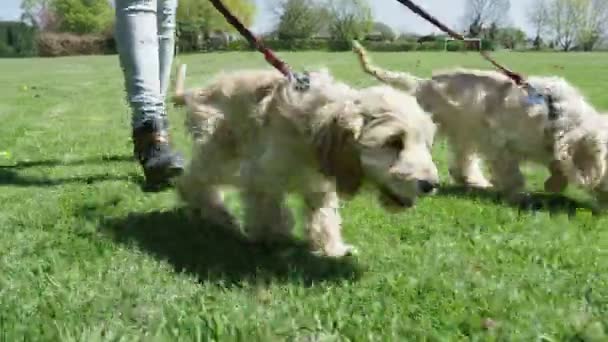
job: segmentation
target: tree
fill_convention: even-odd
[[[396,39],[396,35],[392,28],[386,24],[382,22],[374,22],[372,27],[372,31],[375,32],[379,33],[380,36],[382,40],[388,41],[392,41]]]
[[[317,3],[312,0],[281,0],[275,8],[278,8],[275,12],[279,19],[279,23],[276,31],[278,38],[282,40],[303,39],[309,38],[318,33],[326,21],[322,19],[327,17],[326,10]]]
[[[549,3],[548,10],[549,16],[548,25],[554,37],[555,42],[563,51],[567,51],[571,50],[575,43],[585,16],[585,4],[586,0],[553,0]]]
[[[502,46],[508,49],[514,49],[518,46],[526,42],[526,36],[525,32],[518,28],[514,27],[506,27],[508,28],[503,28],[498,31],[497,35],[497,39]]]
[[[188,51],[202,48],[204,42],[209,40],[209,36],[214,32],[235,32],[235,30],[215,8],[209,1],[193,0],[179,0],[179,4],[177,8],[178,40],[178,48],[182,51]],[[224,3],[237,18],[246,26],[251,26],[255,12],[255,6],[252,0],[225,0]]]
[[[498,38],[497,37],[499,33],[499,28],[496,22],[492,22],[492,23],[489,28],[489,29],[484,32],[483,33],[483,38],[488,39],[492,41],[493,41]]]
[[[20,7],[22,11],[21,20],[43,31],[56,29],[58,25],[56,16],[53,10],[53,0],[22,0]]]
[[[568,51],[576,47],[580,48],[586,51],[592,50],[606,32],[608,16],[608,0],[546,0],[546,10],[548,18],[546,22],[548,30],[556,44],[564,51]]]
[[[591,51],[600,40],[605,32],[608,18],[608,0],[585,0],[583,6],[585,6],[583,21],[578,29],[577,40],[581,48],[585,51]]]
[[[330,33],[333,40],[338,41],[346,41],[350,42],[353,39],[361,39],[370,31],[372,24],[372,17],[371,10],[366,0],[331,0],[327,2],[329,10]]]
[[[209,1],[193,0],[180,0],[177,10],[177,19],[178,23],[194,26],[203,33],[207,34],[213,31],[237,32],[215,8]],[[230,10],[246,27],[252,24],[256,9],[253,1],[249,0],[225,0],[224,3]]]
[[[66,32],[71,32],[79,34],[96,33],[106,32],[111,26],[113,22],[113,11],[108,0],[53,0],[52,4],[53,10],[57,17],[59,22],[59,30]]]
[[[538,35],[534,38],[533,43],[533,45],[536,50],[540,50],[542,47],[544,43],[543,39],[539,36]]]
[[[469,36],[474,37],[478,37],[482,34],[483,29],[493,24],[497,26],[501,25],[506,21],[507,15],[510,9],[510,0],[467,0],[465,8],[465,12],[464,21],[467,28],[468,26]]]
[[[548,22],[548,11],[547,4],[546,0],[532,0],[534,1],[532,5],[529,9],[527,13],[527,19],[530,24],[534,27],[535,32],[534,45],[537,50],[541,48],[542,40],[541,36],[545,30]]]

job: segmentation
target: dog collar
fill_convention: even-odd
[[[549,88],[546,88],[547,92],[543,93],[538,92],[534,87],[528,85],[525,90],[526,90],[528,94],[526,97],[526,103],[533,106],[536,105],[545,105],[548,111],[548,116],[550,120],[556,120],[559,116],[558,112],[555,107],[553,97],[550,95]]]
[[[535,88],[529,85],[526,88],[527,94],[528,94],[526,98],[526,103],[530,105],[538,105],[547,104],[546,97],[535,89]]]
[[[294,83],[294,88],[299,91],[306,91],[310,89],[310,77],[308,72],[304,72],[302,73],[292,73],[291,75],[291,79]]]

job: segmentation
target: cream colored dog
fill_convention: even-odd
[[[241,190],[244,207],[244,227],[249,240],[266,242],[290,238],[293,221],[284,200],[288,193],[302,196],[305,204],[305,229],[314,249],[327,256],[343,256],[353,252],[353,247],[343,242],[341,235],[341,218],[339,212],[339,196],[354,196],[366,180],[379,190],[381,202],[386,208],[403,209],[412,206],[418,196],[432,193],[438,184],[438,174],[430,154],[436,128],[429,115],[423,112],[413,97],[385,85],[357,91],[335,80],[325,70],[309,73],[310,89],[299,90],[277,71],[243,70],[221,75],[203,88],[184,90],[183,81],[185,72],[183,68],[178,78],[174,103],[187,105],[189,130],[195,138],[191,165],[178,182],[178,192],[190,208],[200,211],[204,217],[219,224],[236,227],[236,221],[223,204],[219,186],[234,186]]]
[[[429,79],[419,78],[404,72],[387,71],[373,65],[362,46],[355,41],[354,47],[364,71],[374,76],[378,80],[414,95],[424,110],[431,113],[441,133],[447,135],[454,157],[450,167],[450,173],[455,182],[468,186],[483,188],[493,186],[513,200],[522,200],[524,179],[520,170],[520,162],[529,161],[547,166],[552,175],[545,183],[545,190],[561,193],[570,181],[585,187],[598,195],[600,199],[606,199],[608,192],[608,176],[606,172],[606,163],[608,156],[608,117],[600,114],[587,102],[583,95],[565,80],[557,77],[531,77],[527,80],[538,93],[517,86],[506,76],[496,71],[467,70],[459,69],[435,74]],[[488,164],[492,177],[491,183],[484,177],[478,156],[482,156]]]

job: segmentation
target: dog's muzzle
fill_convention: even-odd
[[[429,195],[435,192],[435,191],[439,186],[439,184],[430,181],[424,180],[418,180],[417,183],[418,191],[423,194],[425,195]]]

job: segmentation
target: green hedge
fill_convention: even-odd
[[[373,42],[369,41],[367,42],[363,42],[363,44],[367,50],[371,51],[384,52],[401,52],[414,51],[417,47],[417,43],[409,41],[382,42]]]
[[[271,39],[269,40],[264,40],[264,45],[275,51],[308,51],[329,50],[329,44],[327,41],[319,40],[279,40]],[[204,48],[200,51],[251,51],[255,49],[245,40],[235,40],[229,42],[226,46],[213,47],[209,44],[204,44]],[[180,51],[197,51],[193,48],[190,45],[188,40],[180,44]],[[184,45],[192,48],[184,49]]]
[[[0,22],[0,57],[26,57],[35,56],[37,53],[36,44],[37,34],[34,28],[21,22]]]
[[[264,44],[273,50],[278,51],[306,51],[310,50],[331,51],[349,51],[352,47],[351,42],[347,41],[323,40],[282,40],[271,39],[264,40]],[[378,52],[397,52],[420,51],[445,51],[445,42],[441,40],[430,41],[419,43],[412,41],[398,41],[386,41],[382,42],[372,41],[367,41],[361,42],[367,50]],[[253,49],[248,42],[244,40],[237,40],[229,43],[226,47],[220,50],[237,51],[249,51]],[[447,46],[447,51],[461,52],[467,50],[467,46],[464,42],[458,41],[450,41]],[[482,50],[494,50],[495,43],[486,40],[482,41]],[[214,49],[205,49],[209,51]]]
[[[496,46],[496,44],[494,41],[488,40],[483,40],[481,46],[482,50],[487,51],[491,51],[495,50]]]
[[[426,42],[418,43],[417,47],[416,48],[417,51],[441,51],[445,49],[445,43],[442,41],[428,41]]]
[[[43,32],[38,36],[37,47],[39,56],[46,57],[71,56],[76,55],[93,55],[114,54],[116,50],[115,42],[112,35],[79,35],[67,33],[55,33]]]

